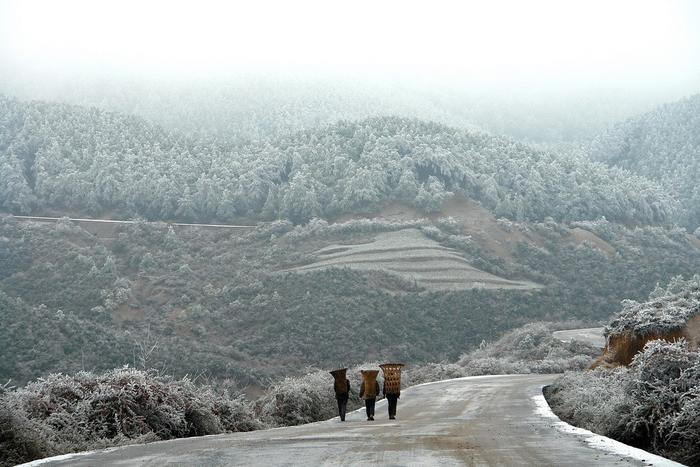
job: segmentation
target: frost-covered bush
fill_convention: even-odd
[[[326,372],[319,371],[299,377],[287,377],[271,386],[263,397],[256,402],[256,409],[260,418],[271,425],[280,426],[298,425],[330,418],[336,414],[337,408],[333,390],[332,377]]]
[[[652,341],[646,345],[644,351],[636,356],[633,362],[634,379],[630,389],[634,402],[628,429],[647,441],[654,451],[673,458],[690,465],[700,465],[700,375],[700,353],[689,350],[686,341],[671,343],[663,341]]]
[[[272,385],[256,403],[256,412],[262,421],[273,426],[290,426],[324,420],[337,416],[337,405],[333,388],[333,377],[325,370],[317,370],[298,377],[287,377]],[[378,369],[378,363],[372,362],[349,368],[347,372],[347,377],[350,382],[350,397],[348,403],[348,411],[361,407],[362,402],[359,398],[359,392],[361,381],[360,369]],[[382,384],[380,375],[377,381]],[[402,380],[402,387],[406,385]]]
[[[25,387],[0,394],[0,428],[3,434],[0,438],[2,444],[3,462],[25,461],[48,455],[124,444],[220,433],[230,431],[247,431],[259,428],[262,424],[254,418],[249,403],[241,397],[217,393],[210,387],[196,385],[189,379],[177,380],[130,368],[122,368],[99,375],[83,372],[71,376],[55,374],[31,383]]]
[[[626,442],[632,441],[626,435],[626,427],[631,417],[632,403],[629,393],[629,387],[631,383],[630,369],[623,367],[612,370],[600,368],[583,372],[567,372],[545,391],[548,402],[554,411],[560,418],[580,427]]]
[[[612,369],[599,368],[581,373],[567,373],[553,384],[546,393],[547,399],[555,413],[570,423],[639,447],[692,466],[700,466],[700,370],[700,353],[690,350],[684,340],[672,343],[656,339],[646,344],[643,351],[636,355],[630,367],[620,367]]]
[[[571,423],[652,451],[690,465],[700,465],[700,359],[700,352],[691,348],[680,332],[692,318],[700,314],[700,275],[687,280],[675,276],[665,288],[657,286],[644,303],[623,301],[623,311],[605,328],[608,337],[629,336],[636,338],[675,337],[679,341],[651,340],[632,358],[629,368],[610,370],[600,369],[577,374],[567,374],[553,385],[548,395],[548,400],[557,414]]]
[[[465,376],[464,368],[456,363],[449,363],[443,362],[441,363],[430,363],[417,366],[407,366],[402,373],[402,386],[407,387],[430,382],[462,377]]]
[[[622,310],[618,316],[606,326],[605,335],[612,337],[626,333],[630,333],[635,336],[656,335],[661,335],[678,331],[694,316],[700,313],[700,276],[697,275],[686,281],[679,277],[673,278],[665,289],[658,286],[650,295],[648,301],[641,303],[630,300],[622,301]]]
[[[22,463],[28,460],[46,457],[58,452],[57,448],[50,440],[51,430],[40,423],[29,419],[22,409],[13,404],[10,398],[0,392],[0,466],[4,467]]]
[[[480,348],[467,354],[462,355],[458,362],[464,369],[465,376],[472,375],[526,373],[561,373],[568,370],[578,370],[588,367],[599,353],[599,349],[587,344],[576,341],[563,342],[553,337],[554,325],[550,323],[532,323],[511,331],[493,343],[483,343]]]
[[[417,366],[408,366],[404,371],[405,376],[401,382],[407,386],[446,379],[470,376],[506,374],[549,373],[562,373],[568,370],[581,370],[591,365],[593,358],[599,354],[600,350],[590,345],[574,341],[563,342],[551,336],[557,326],[552,323],[531,323],[507,333],[495,342],[491,343],[483,342],[480,348],[461,356],[457,363],[430,363]]]

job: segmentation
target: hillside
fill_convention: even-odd
[[[433,123],[390,117],[340,123],[279,138],[274,141],[238,146],[217,143],[207,138],[191,138],[169,133],[139,118],[90,108],[0,98],[0,207],[15,213],[82,213],[93,216],[142,217],[152,220],[209,221],[225,222],[285,219],[304,224],[314,217],[331,218],[350,213],[373,213],[392,201],[404,203],[426,212],[437,211],[445,201],[456,195],[478,201],[497,216],[517,220],[594,220],[602,216],[612,221],[635,224],[663,223],[673,216],[675,205],[662,189],[645,179],[580,158],[538,151],[508,139],[459,130]]]
[[[51,371],[106,370],[122,364],[163,368],[177,375],[204,373],[219,380],[230,378],[237,385],[264,385],[270,378],[315,365],[342,365],[377,359],[423,362],[455,358],[461,353],[530,321],[576,318],[594,324],[608,317],[623,297],[635,298],[671,275],[692,274],[700,268],[698,240],[664,224],[674,213],[674,203],[660,188],[645,179],[580,158],[539,151],[503,138],[462,131],[432,123],[392,117],[346,122],[282,137],[273,142],[237,146],[172,134],[137,117],[66,105],[3,99],[0,132],[0,203],[6,211],[170,220],[259,223],[253,230],[230,231],[187,228],[140,220],[110,228],[107,236],[100,230],[87,231],[67,220],[38,224],[7,216],[0,221],[0,287],[5,325],[0,333],[4,363],[0,377],[22,382]]]
[[[700,268],[700,249],[694,239],[681,231],[655,227],[630,228],[604,221],[565,225],[551,220],[541,223],[498,220],[488,210],[456,199],[431,218],[419,219],[411,215],[413,208],[396,205],[386,210],[391,219],[353,219],[332,223],[317,219],[302,227],[283,221],[260,225],[251,231],[176,230],[163,223],[138,222],[121,226],[102,239],[64,220],[55,224],[26,222],[5,216],[0,223],[0,303],[4,324],[0,331],[0,378],[20,383],[53,371],[106,370],[123,364],[162,368],[175,375],[200,374],[238,386],[267,384],[268,379],[301,371],[309,365],[334,366],[391,358],[411,363],[449,360],[520,325],[538,320],[577,319],[595,325],[615,311],[621,298],[642,298],[642,292],[673,275],[689,275]],[[425,247],[455,268],[441,264],[425,277],[395,271],[396,267],[424,260]],[[370,258],[374,267],[354,269],[348,256],[336,258],[338,265],[322,264],[340,244]],[[386,239],[404,239],[390,252],[377,252]],[[392,255],[387,261],[374,261],[373,254]]]
[[[591,151],[594,158],[612,165],[626,169],[659,182],[680,200],[682,208],[676,220],[693,230],[700,226],[700,157],[700,95],[696,95],[674,103],[664,105],[651,112],[628,120],[615,126],[592,142]]]

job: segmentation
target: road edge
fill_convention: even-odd
[[[684,464],[656,455],[644,450],[630,446],[615,440],[579,427],[571,425],[561,420],[552,410],[545,397],[543,391],[546,385],[541,387],[540,394],[530,397],[535,407],[535,413],[544,418],[551,419],[553,426],[563,433],[576,435],[583,438],[583,441],[591,448],[633,459],[642,462],[646,465],[662,467],[685,467]]]

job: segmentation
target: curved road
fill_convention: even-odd
[[[577,329],[554,331],[552,336],[564,342],[567,342],[571,340],[575,340],[587,343],[600,348],[604,348],[606,343],[603,327],[597,327],[593,328]]]
[[[344,423],[336,419],[302,426],[252,432],[173,440],[88,453],[57,460],[34,461],[33,465],[72,466],[150,466],[173,465],[189,466],[270,465],[434,465],[547,466],[650,465],[644,462],[591,447],[584,435],[564,432],[556,426],[557,419],[539,415],[536,397],[541,396],[541,388],[557,377],[552,375],[508,375],[463,378],[415,386],[404,391],[399,402],[397,421],[388,420],[385,401],[378,401],[376,422],[367,422],[362,411],[350,413]]]

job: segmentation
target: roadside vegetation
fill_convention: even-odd
[[[332,378],[326,370],[310,370],[300,376],[282,378],[272,383],[259,398],[251,401],[231,387],[237,385],[222,381],[196,381],[190,377],[175,379],[155,371],[125,367],[100,373],[79,372],[72,375],[52,374],[17,389],[6,384],[0,391],[0,467],[9,466],[39,458],[71,452],[178,438],[296,425],[329,419],[337,415]],[[484,374],[549,372],[580,368],[589,364],[599,350],[586,345],[562,342],[551,337],[552,330],[561,326],[548,323],[534,323],[509,333],[493,343],[484,343],[479,350],[465,354],[455,363],[430,364],[408,367],[401,382],[404,387],[448,378]],[[353,366],[348,372],[351,390],[348,410],[359,409],[360,368],[377,368],[378,361]]]
[[[681,338],[674,341],[652,340],[633,359],[631,365],[567,373],[545,391],[548,402],[559,417],[570,423],[691,466],[700,466],[700,354],[696,344]],[[656,334],[674,331],[684,326],[692,316],[700,315],[700,278],[696,277],[687,281],[676,279],[666,288],[656,288],[646,303],[627,303],[620,315],[609,324],[608,333],[616,333],[633,330],[642,334],[649,332]]]

